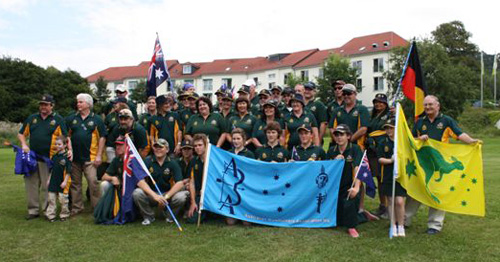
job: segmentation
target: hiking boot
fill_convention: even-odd
[[[355,228],[349,228],[348,231],[347,231],[350,236],[354,238],[358,238],[359,236],[359,234]]]
[[[147,226],[151,224],[151,223],[155,221],[155,219],[153,218],[144,218],[144,219],[141,224],[145,226]]]

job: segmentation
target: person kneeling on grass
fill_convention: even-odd
[[[58,136],[55,140],[55,145],[57,152],[52,158],[53,165],[50,176],[48,180],[48,206],[46,212],[47,219],[51,222],[55,222],[57,206],[56,199],[58,199],[61,207],[60,218],[61,221],[65,221],[69,217],[70,213],[68,203],[69,202],[68,197],[69,188],[71,183],[70,177],[71,169],[71,163],[68,158],[66,150],[66,138],[63,136]]]
[[[389,207],[393,205],[392,192],[392,188],[394,176],[393,172],[394,166],[394,144],[395,122],[394,118],[391,119],[387,120],[383,127],[385,130],[387,135],[382,138],[377,148],[377,154],[378,160],[381,165],[381,172],[382,178],[381,193],[389,199]],[[391,217],[395,216],[395,223],[392,228],[393,236],[398,237],[405,237],[404,219],[405,211],[405,204],[406,190],[397,182],[395,182],[395,205],[394,214],[391,214],[391,209],[389,209]]]
[[[177,162],[166,155],[169,151],[169,144],[165,139],[159,138],[153,145],[153,150],[154,156],[146,158],[145,163],[155,182],[154,182],[148,177],[144,179],[148,181],[148,187],[156,191],[155,181],[159,189],[162,193],[165,200],[170,201],[170,206],[175,216],[177,216],[185,205],[189,194],[188,190],[181,190],[184,186],[183,178],[181,169]],[[136,188],[133,193],[134,202],[140,211],[143,218],[142,225],[149,225],[155,220],[153,207],[158,205],[158,204],[153,197],[147,195],[142,188]],[[161,207],[166,217],[166,222],[169,223],[173,222],[173,219],[168,211],[162,206]],[[170,182],[172,179],[176,183],[171,187]]]
[[[358,213],[360,198],[358,193],[360,189],[361,181],[353,176],[356,173],[363,154],[360,148],[357,144],[350,142],[351,132],[348,126],[340,123],[334,130],[333,133],[336,144],[329,148],[327,155],[327,159],[344,159],[345,161],[339,188],[337,210],[337,226],[348,227],[348,233],[351,237],[356,238],[360,236],[355,227],[360,223],[360,217]]]
[[[108,189],[113,186],[118,188],[122,185],[123,165],[124,158],[125,152],[125,141],[123,137],[119,137],[115,142],[115,150],[116,156],[111,162],[105,173],[102,178],[102,181],[100,187],[101,191],[101,195],[104,196]],[[159,195],[150,188],[144,179],[142,179],[137,183],[137,187],[139,188],[158,204],[162,208],[168,203],[166,198],[160,195]]]

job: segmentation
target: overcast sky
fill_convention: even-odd
[[[473,34],[472,41],[489,54],[500,50],[500,33],[493,31],[500,3],[495,1],[460,1],[442,0],[396,1],[392,0],[378,1],[359,0],[355,1],[329,1],[309,0],[305,1],[259,0],[246,1],[228,0],[175,0],[0,0],[0,54],[27,60],[44,67],[52,65],[62,70],[70,68],[79,72],[84,77],[112,66],[136,65],[151,58],[157,31],[165,54],[168,59],[177,59],[181,62],[202,62],[216,59],[264,56],[281,52],[291,52],[315,48],[324,49],[338,47],[356,36],[392,31],[407,39],[414,37],[427,37],[440,24],[456,20],[462,21],[468,31]]]

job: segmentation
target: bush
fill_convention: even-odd
[[[464,131],[474,136],[483,137],[500,136],[500,130],[493,125],[497,122],[492,120],[498,117],[500,120],[500,112],[493,111],[482,108],[475,108],[467,107],[459,118],[459,122]]]
[[[3,143],[6,142],[18,143],[17,136],[17,134],[21,126],[22,125],[18,123],[6,122],[0,121],[0,147],[5,147]]]

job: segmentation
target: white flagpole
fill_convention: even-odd
[[[481,108],[483,108],[483,80],[484,70],[484,66],[483,53],[481,50]]]
[[[493,101],[495,106],[497,101],[496,97],[497,95],[496,80],[496,76],[497,64],[498,54],[495,52],[493,67],[494,86],[494,96]]]
[[[199,227],[201,222],[201,213],[203,208],[204,200],[204,195],[207,177],[207,173],[208,169],[210,156],[211,150],[212,145],[210,143],[207,138],[207,146],[208,144],[207,151],[205,156],[203,172],[203,177],[202,184],[200,201],[198,211],[198,216],[197,227]]]
[[[362,157],[360,164],[358,165],[358,169],[353,179],[353,182],[350,188],[353,188],[357,177],[359,173],[360,167],[364,159],[366,154],[366,150],[365,150]],[[347,201],[349,198],[349,193],[346,199]]]
[[[395,133],[395,137],[394,142],[395,140],[393,151],[393,156],[394,160],[393,165],[393,174],[394,174],[392,186],[392,198],[390,210],[390,221],[389,238],[392,239],[393,237],[395,232],[392,231],[395,226],[395,218],[394,214],[395,204],[395,185],[396,179],[398,176],[398,146],[397,148],[398,143],[399,135],[398,137],[399,123],[399,111],[401,106],[400,103],[397,103],[396,110],[396,116],[395,123],[396,121]]]

